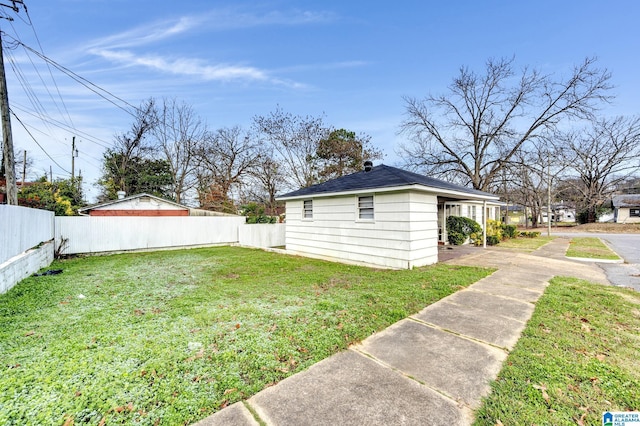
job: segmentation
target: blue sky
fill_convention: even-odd
[[[517,1],[238,1],[186,0],[181,2],[161,0],[24,0],[29,11],[16,13],[4,8],[3,13],[15,18],[14,22],[2,21],[10,102],[12,109],[44,149],[40,149],[14,118],[13,128],[16,153],[26,149],[34,162],[30,177],[34,178],[53,167],[53,177],[67,177],[71,167],[71,139],[75,134],[79,153],[75,168],[82,170],[90,202],[98,191],[91,186],[99,176],[102,151],[112,143],[114,134],[128,130],[133,117],[52,68],[50,72],[36,56],[12,45],[11,38],[19,40],[81,76],[136,107],[147,98],[175,98],[191,105],[212,129],[237,125],[248,127],[254,115],[265,115],[279,107],[288,113],[317,116],[324,114],[326,124],[372,135],[372,143],[384,151],[387,165],[399,161],[394,149],[406,138],[397,134],[404,112],[403,96],[419,97],[443,93],[462,65],[482,73],[487,58],[514,57],[517,65],[535,67],[549,74],[566,75],[586,57],[598,56],[599,66],[611,70],[616,100],[602,111],[603,115],[635,115],[639,110],[640,1],[626,0],[608,2],[583,0],[521,2]],[[46,114],[49,125],[37,117]]]

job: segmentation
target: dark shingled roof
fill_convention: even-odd
[[[625,208],[640,207],[640,194],[624,194],[622,195],[616,195],[612,197],[612,202],[614,207],[619,208]]]
[[[450,191],[454,191],[466,193],[470,196],[497,197],[493,194],[472,189],[415,173],[388,166],[382,164],[374,167],[369,171],[361,171],[325,182],[284,194],[277,198],[283,198],[318,195],[385,188],[418,185]]]

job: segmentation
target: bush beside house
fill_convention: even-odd
[[[455,216],[449,216],[447,219],[447,232],[449,243],[455,245],[463,245],[469,238],[474,245],[481,245],[483,241],[483,231],[481,226],[473,220],[465,217]],[[516,238],[519,236],[530,237],[530,238],[539,236],[540,232],[531,232],[519,234],[516,226],[504,224],[500,221],[487,219],[486,241],[487,245],[496,245],[507,239]]]

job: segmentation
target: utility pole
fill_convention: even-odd
[[[17,196],[17,186],[15,174],[15,161],[11,128],[7,89],[3,57],[1,30],[0,33],[0,105],[2,126],[3,138],[3,152],[5,172],[5,180],[7,199],[7,204],[12,205],[18,205]]]
[[[75,159],[78,155],[78,151],[75,146],[75,136],[73,136],[72,141],[72,150],[71,155],[72,153],[71,160],[71,179],[72,183],[73,183],[75,176],[74,170],[75,168]]]
[[[548,221],[547,228],[547,236],[549,237],[551,234],[551,185],[550,164],[551,160],[549,155],[548,159],[547,170],[548,181],[547,196],[547,223]]]
[[[26,179],[26,173],[27,157],[27,153],[26,148],[23,153],[23,159],[22,178],[22,182],[21,187],[24,187]]]
[[[7,200],[7,204],[12,205],[18,205],[17,192],[17,186],[15,174],[15,162],[11,126],[7,87],[6,80],[3,56],[1,30],[0,33],[0,117],[2,122],[3,142],[3,151],[5,171]],[[8,5],[0,3],[0,6],[11,8],[16,14],[19,10],[17,4],[24,6],[23,0],[11,0],[13,5]],[[7,16],[6,19],[13,20],[12,18]]]

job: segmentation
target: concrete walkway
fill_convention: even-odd
[[[532,254],[490,249],[477,250],[446,262],[461,265],[495,267],[499,270],[474,284],[427,307],[420,312],[396,323],[362,342],[260,392],[243,403],[237,403],[199,422],[197,426],[228,425],[259,425],[247,406],[267,425],[469,425],[473,420],[473,412],[489,392],[489,383],[497,376],[508,353],[515,345],[534,309],[534,304],[543,293],[550,279],[555,275],[573,276],[607,284],[605,274],[595,265],[569,261],[563,255],[569,240],[557,239]]]

